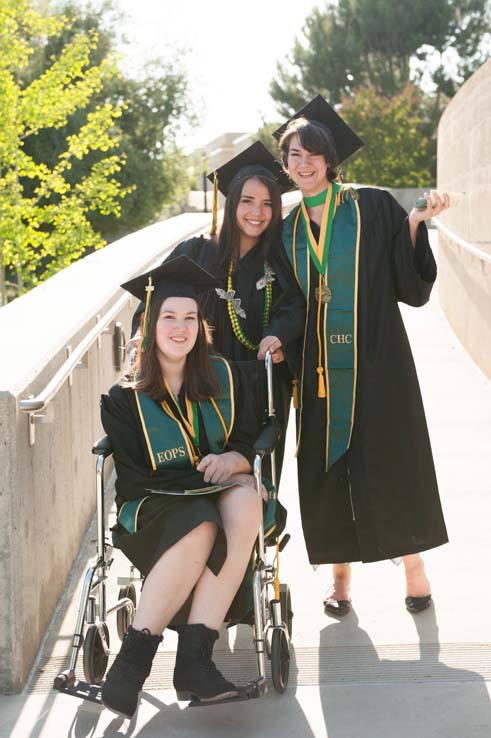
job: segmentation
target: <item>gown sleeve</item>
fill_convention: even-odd
[[[379,206],[383,211],[383,216],[391,243],[391,257],[393,276],[397,300],[415,307],[422,306],[428,302],[433,285],[436,279],[436,263],[429,242],[427,229],[425,224],[421,223],[418,228],[415,248],[413,248],[410,236],[408,216],[404,210],[388,192],[379,189]]]
[[[239,452],[252,464],[255,454],[253,446],[259,435],[264,417],[265,380],[264,363],[257,361],[246,361],[242,362],[229,362],[232,369],[234,384],[235,420],[226,450],[233,450]]]

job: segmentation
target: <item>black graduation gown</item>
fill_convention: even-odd
[[[292,372],[295,372],[301,350],[301,342],[305,321],[305,302],[285,253],[281,248],[274,250],[267,259],[276,277],[273,283],[271,316],[269,326],[263,330],[262,323],[265,291],[256,289],[256,283],[264,275],[264,258],[261,240],[240,260],[239,266],[233,276],[233,285],[247,318],[238,318],[246,336],[257,345],[264,336],[274,335],[282,341],[286,361],[274,367],[274,396],[276,416],[284,432],[276,450],[277,482],[280,478],[286,432],[290,409]],[[204,315],[211,327],[214,346],[229,361],[250,361],[256,358],[257,353],[244,346],[235,336],[229,318],[226,300],[222,299],[214,292],[203,296],[202,304]],[[220,279],[222,288],[227,289],[227,275],[216,274],[216,241],[201,236],[184,241],[175,248],[168,258],[184,254],[188,256]],[[261,403],[266,407],[266,390],[264,381],[255,386],[255,391],[261,390]],[[269,459],[265,459],[265,473],[269,476]]]
[[[302,433],[298,456],[298,474],[302,523],[310,561],[314,564],[337,562],[384,560],[418,552],[444,544],[448,540],[439,497],[427,426],[414,362],[398,305],[399,300],[417,308],[427,303],[436,275],[436,267],[424,224],[420,224],[415,251],[411,244],[406,213],[386,191],[362,187],[359,191],[361,223],[358,300],[358,365],[354,425],[349,450],[325,473],[325,401],[317,399],[317,339],[315,333],[315,320],[311,319],[306,345]],[[312,288],[310,311],[316,310],[317,305]],[[311,221],[314,236],[318,238],[319,228]],[[314,267],[310,275],[317,285],[317,273]]]
[[[202,473],[192,467],[182,470],[153,470],[145,441],[133,390],[115,384],[107,394],[101,397],[101,415],[103,426],[112,443],[116,474],[116,500],[118,512],[125,501],[149,496],[140,509],[137,532],[131,534],[119,523],[113,528],[114,542],[145,577],[164,552],[204,521],[214,522],[218,528],[218,534],[207,564],[213,574],[218,574],[226,557],[226,541],[221,518],[216,503],[217,493],[196,496],[156,495],[148,494],[150,489],[165,489],[174,490],[206,487]],[[260,427],[259,410],[250,400],[250,384],[254,379],[254,372],[231,365],[234,382],[235,420],[226,450],[236,450],[252,462],[254,455],[253,444],[259,434]],[[243,612],[244,592],[236,597],[229,613],[229,619],[239,618]],[[210,452],[202,417],[199,412],[200,449],[203,456]],[[190,599],[172,623],[186,622],[186,614],[190,604]]]

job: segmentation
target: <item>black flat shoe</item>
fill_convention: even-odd
[[[418,613],[430,607],[432,600],[432,595],[430,594],[428,595],[419,597],[407,596],[405,599],[405,605],[408,612],[412,614]]]
[[[323,600],[324,610],[325,613],[341,617],[347,614],[351,609],[351,600],[337,600],[334,598],[329,596]]]

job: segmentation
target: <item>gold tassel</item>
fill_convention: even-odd
[[[324,370],[323,367],[319,366],[318,368],[317,366],[318,380],[318,397],[321,398],[325,398],[326,396],[326,390],[324,378],[323,374]]]
[[[292,380],[293,388],[293,403],[294,409],[298,409],[299,407],[298,386],[298,380],[299,379],[295,378]]]
[[[214,173],[213,184],[212,211],[212,222],[210,231],[208,235],[214,236],[217,231],[218,207],[218,179],[216,169]]]
[[[141,350],[143,353],[146,349],[148,342],[148,331],[150,312],[151,299],[154,288],[151,275],[149,275],[148,279],[148,283],[145,288],[146,294],[146,299],[145,310],[143,319],[142,336]]]

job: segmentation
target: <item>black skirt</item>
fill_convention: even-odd
[[[129,533],[119,522],[113,529],[114,546],[119,547],[141,573],[143,577],[147,576],[155,564],[165,552],[202,523],[209,522],[215,523],[219,531],[206,566],[217,576],[226,558],[226,540],[221,517],[216,504],[217,492],[209,495],[189,496],[159,495],[151,495],[143,502],[138,514],[136,533]]]

